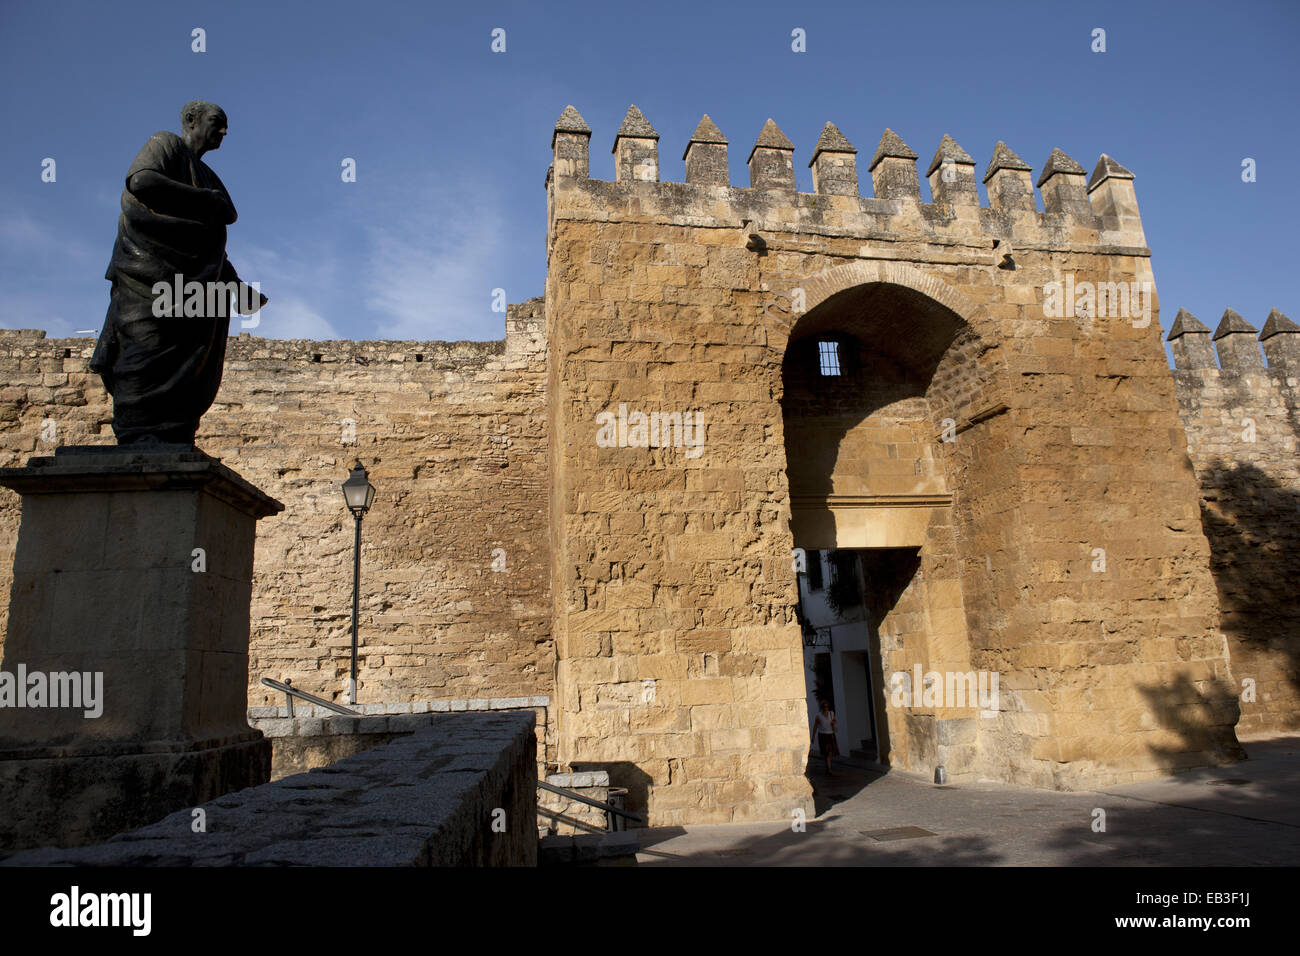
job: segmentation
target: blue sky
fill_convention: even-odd
[[[795,145],[800,190],[812,190],[806,164],[822,125],[830,119],[868,158],[888,126],[921,155],[921,173],[946,132],[975,157],[981,177],[997,140],[1004,140],[1038,172],[1054,146],[1091,169],[1103,151],[1133,170],[1166,328],[1181,305],[1212,326],[1230,305],[1258,327],[1272,306],[1300,320],[1300,298],[1292,283],[1292,222],[1300,208],[1298,92],[1300,2],[1172,3],[847,3],[592,3],[446,4],[434,2],[76,2],[4,0],[0,20],[0,325],[65,334],[101,326],[109,290],[103,274],[114,240],[122,178],[140,146],[158,129],[179,130],[179,107],[194,97],[217,101],[230,115],[229,137],[207,160],[224,180],[240,213],[227,246],[232,262],[272,298],[255,334],[286,338],[494,339],[504,335],[503,315],[491,311],[493,288],[504,288],[511,303],[543,293],[546,176],[552,127],[565,104],[574,103],[592,127],[592,176],[613,180],[612,140],[628,104],[636,102],[660,133],[662,179],[683,180],[682,150],[701,113],[708,112],[731,141],[732,183],[747,186],[746,157],[765,120],[772,116]],[[357,183],[341,182],[342,158],[357,160]],[[791,52],[792,29],[806,30],[807,53]],[[206,30],[207,53],[190,50],[194,27]],[[56,159],[57,182],[40,181],[45,157]],[[506,53],[491,52],[491,31],[506,30]],[[1240,179],[1245,156],[1257,161],[1257,182]],[[1092,30],[1106,30],[1106,53],[1091,52]]]

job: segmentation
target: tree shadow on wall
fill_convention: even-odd
[[[1139,687],[1159,727],[1178,736],[1179,744],[1147,748],[1157,765],[1166,770],[1173,770],[1204,766],[1208,759],[1218,765],[1244,760],[1247,754],[1237,740],[1233,729],[1240,715],[1240,707],[1234,688],[1228,682],[1220,680],[1194,681],[1185,674],[1180,674],[1171,683]]]
[[[1292,693],[1300,693],[1300,599],[1296,595],[1294,575],[1300,568],[1300,493],[1287,488],[1254,465],[1217,462],[1199,476],[1202,489],[1202,524],[1211,548],[1211,567],[1222,610],[1222,628],[1235,654],[1233,677],[1238,681],[1255,676],[1245,672],[1255,660],[1265,659],[1282,668]],[[1294,714],[1291,727],[1300,727],[1300,714]]]

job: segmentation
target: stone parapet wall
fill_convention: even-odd
[[[248,713],[249,724],[264,734],[272,743],[271,779],[331,764],[341,758],[428,726],[432,715],[451,713],[531,710],[534,716],[536,732],[542,745],[538,749],[538,775],[544,775],[547,744],[554,749],[554,732],[548,716],[549,697],[481,700],[449,700],[356,705],[362,716],[339,715],[323,707],[296,701],[291,716],[286,705],[249,707]]]
[[[328,766],[230,794],[202,805],[205,832],[194,832],[195,811],[182,810],[150,826],[121,835],[104,844],[68,850],[44,849],[25,851],[0,861],[5,866],[533,866],[537,863],[536,792],[536,748],[532,713],[430,715],[422,729]]]
[[[362,699],[411,702],[440,698],[530,698],[551,693],[553,674],[546,525],[545,332],[540,299],[508,307],[504,342],[284,341],[241,335],[229,340],[223,386],[196,439],[199,447],[287,506],[284,513],[259,524],[254,574],[249,704],[270,704],[277,696],[259,678],[291,679],[296,688],[341,700],[349,669],[353,528],[338,487],[360,457],[379,493],[363,524],[359,692]],[[33,454],[49,454],[56,445],[111,443],[111,401],[87,366],[94,342],[89,339],[46,339],[42,332],[0,330],[0,467],[23,464]],[[8,594],[19,515],[18,495],[3,490],[0,494],[0,590]],[[0,634],[8,612],[0,605]]]
[[[1182,311],[1170,334],[1177,368],[1173,372],[1191,460],[1201,487],[1203,525],[1211,547],[1211,560],[1236,687],[1242,693],[1240,733],[1284,732],[1300,727],[1300,606],[1293,577],[1300,564],[1300,329],[1275,310],[1261,333],[1266,366],[1254,328],[1229,309],[1214,335],[1192,315]]]

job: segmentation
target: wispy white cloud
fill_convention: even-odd
[[[251,317],[234,317],[231,323],[231,335],[246,331],[254,335],[268,338],[326,340],[343,338],[335,327],[309,304],[298,297],[278,297],[263,310]]]
[[[93,248],[85,241],[64,233],[19,209],[10,211],[0,219],[0,257],[9,263],[34,260],[57,254],[63,262],[77,266],[85,262],[98,261],[106,266],[112,248]]]
[[[344,338],[337,326],[321,312],[327,305],[337,301],[338,284],[344,274],[337,256],[324,241],[307,239],[290,249],[280,250],[251,245],[230,249],[230,256],[244,281],[257,284],[268,297],[268,305],[253,317],[232,319],[231,334],[247,331],[256,336],[281,339],[309,339],[322,340]],[[244,324],[256,321],[255,325]]]
[[[503,264],[509,223],[492,184],[468,179],[451,182],[430,175],[424,183],[367,184],[370,191],[355,204],[337,209],[337,218],[302,224],[276,223],[253,235],[235,226],[228,245],[230,256],[244,281],[257,282],[271,300],[251,328],[234,319],[230,332],[285,339],[381,338],[419,340],[495,339],[504,335],[504,315],[492,311],[492,290],[503,287],[508,302],[521,298]],[[38,327],[57,335],[101,325],[109,286],[101,279],[111,251],[111,235],[103,248],[61,233],[56,227],[17,209],[0,218],[0,259],[10,267],[0,281],[0,327]]]
[[[100,328],[107,303],[107,285],[101,278],[111,250],[97,247],[27,213],[13,201],[7,203],[0,199],[0,209],[6,210],[0,218],[0,261],[5,265],[0,277],[0,327],[44,329],[52,336],[71,335],[75,329]]]
[[[511,291],[501,265],[506,219],[490,184],[463,182],[453,184],[428,184],[404,195],[400,205],[394,204],[367,229],[368,254],[365,272],[366,306],[379,313],[377,334],[383,338],[423,340],[499,338],[503,333],[504,316],[491,311],[493,288],[505,288],[508,297]]]

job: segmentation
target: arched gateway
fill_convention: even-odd
[[[1146,316],[1047,308],[1043,290],[1055,281],[1150,284],[1150,266],[1129,172],[1105,159],[1088,185],[1074,162],[1056,156],[1040,180],[1045,210],[1037,213],[1028,167],[1001,145],[985,177],[990,205],[981,207],[971,158],[946,139],[929,171],[932,202],[922,202],[913,153],[887,132],[870,166],[875,198],[858,195],[856,153],[838,133],[824,136],[813,158],[814,194],[796,192],[790,146],[772,123],[751,152],[749,188],[727,185],[726,144],[704,123],[686,150],[687,183],[658,183],[657,134],[633,111],[615,139],[616,182],[589,179],[588,127],[571,107],[556,126],[548,185],[548,322],[551,578],[555,609],[554,761],[566,769],[606,768],[656,824],[778,818],[810,809],[807,647],[797,550],[847,553],[866,593],[856,646],[879,691],[903,674],[899,704],[861,713],[894,766],[1058,787],[1093,786],[1236,756],[1228,666],[1190,468],[1156,321]]]
[[[972,670],[953,517],[952,450],[959,420],[968,421],[970,389],[953,389],[954,380],[988,381],[993,370],[961,368],[961,345],[975,340],[976,307],[941,281],[902,264],[853,263],[814,277],[802,287],[813,301],[791,326],[782,365],[782,407],[793,538],[807,572],[799,578],[799,608],[810,721],[821,699],[828,699],[838,716],[840,750],[921,772],[940,766],[956,776],[973,769],[977,752],[977,710],[993,710],[1000,685]],[[953,674],[953,689],[962,699],[925,706],[924,674]],[[962,441],[975,445],[982,433],[966,430]]]

